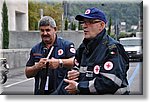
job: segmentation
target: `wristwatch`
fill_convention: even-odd
[[[58,59],[59,61],[59,67],[62,68],[63,68],[63,63],[62,59]]]

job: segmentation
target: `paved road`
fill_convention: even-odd
[[[10,70],[9,77],[8,75],[8,80],[3,86],[3,90],[4,90],[2,94],[7,95],[13,94],[17,95],[24,94],[33,94],[33,90],[34,90],[33,86],[34,80],[33,78],[29,79],[26,78],[24,74],[24,68],[19,68],[21,69]],[[142,95],[143,93],[142,87],[143,85],[142,80],[143,76],[142,78],[143,73],[142,68],[143,70],[142,65],[142,63],[140,62],[133,62],[135,63],[130,63],[130,67],[128,73],[128,79],[130,87],[131,93],[132,95],[139,94],[137,95]]]

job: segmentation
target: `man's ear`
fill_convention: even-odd
[[[106,24],[104,23],[106,22],[101,21],[100,24],[100,28],[99,26],[100,30],[103,30],[104,29]]]
[[[55,31],[57,31],[57,27],[54,27]]]
[[[101,21],[103,22],[100,22],[101,25],[104,29],[106,24],[105,23],[105,22]]]

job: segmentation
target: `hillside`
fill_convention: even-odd
[[[138,25],[139,19],[139,13],[140,7],[138,3],[119,3],[121,2],[117,3],[107,3],[103,4],[99,2],[95,2],[91,3],[91,2],[89,3],[85,2],[81,3],[73,2],[71,3],[69,3],[68,10],[69,11],[68,15],[71,16],[76,16],[77,14],[84,13],[87,8],[92,7],[96,7],[104,11],[107,17],[107,19],[112,18],[112,22],[114,25],[115,21],[115,20],[120,21],[118,22],[125,21],[127,25],[127,29],[128,28],[132,25]]]

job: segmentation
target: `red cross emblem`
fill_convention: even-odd
[[[59,49],[58,51],[58,55],[62,55],[64,53],[62,49]]]
[[[76,52],[75,48],[70,48],[70,52],[75,53]]]
[[[94,68],[94,72],[95,74],[99,74],[100,68],[99,64],[98,66],[97,64]]]
[[[90,9],[87,9],[85,12],[85,14],[89,14],[90,13]]]
[[[104,69],[107,70],[111,70],[113,67],[113,63],[111,61],[107,61],[104,65]]]

